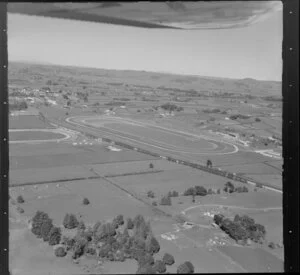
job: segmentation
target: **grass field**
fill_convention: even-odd
[[[227,246],[223,246],[218,248],[224,253],[229,256],[235,261],[239,263],[245,269],[250,272],[283,272],[283,262],[271,254],[260,248],[255,249],[243,247],[239,247],[233,246],[231,247]]]
[[[38,140],[43,140],[60,139],[65,137],[65,136],[59,133],[50,132],[32,131],[22,131],[14,132],[10,131],[9,134],[9,140],[12,141],[19,141]]]
[[[42,121],[40,117],[36,115],[19,115],[17,116],[10,116],[9,119],[9,128],[12,129],[39,129],[50,128],[50,129],[54,128],[53,126],[48,123],[44,121]]]

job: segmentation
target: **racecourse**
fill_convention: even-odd
[[[136,144],[145,146],[162,151],[189,156],[206,155],[220,155],[233,154],[239,151],[237,146],[228,142],[221,142],[210,137],[204,136],[162,127],[146,123],[115,117],[100,116],[98,117],[71,117],[66,119],[67,122],[78,126],[83,126],[99,130],[105,137],[112,138],[117,138],[121,141],[132,142]]]
[[[60,128],[56,128],[58,129],[9,129],[10,138],[9,143],[13,144],[28,143],[33,144],[35,143],[54,142],[69,141],[74,139],[76,134],[72,131],[68,131],[67,129]]]

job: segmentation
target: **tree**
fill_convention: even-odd
[[[224,189],[224,191],[228,193],[233,193],[235,189],[234,185],[229,181],[225,184]]]
[[[180,264],[177,269],[177,274],[187,274],[194,273],[194,269],[193,265],[189,262],[185,262],[181,264]]]
[[[128,218],[127,221],[127,229],[133,229],[134,227],[134,223],[131,218]]]
[[[141,256],[141,257],[138,258],[138,264],[139,266],[152,265],[154,264],[154,259],[152,255],[148,253],[145,253],[147,254]]]
[[[221,192],[221,190],[219,188],[217,191],[217,194],[220,194]]]
[[[49,241],[49,237],[51,229],[53,228],[53,224],[51,219],[49,219],[45,220],[42,224],[41,229],[41,235],[44,241]]]
[[[207,168],[212,168],[212,161],[209,159],[208,159],[206,164]]]
[[[96,233],[98,229],[101,225],[101,222],[99,221],[95,223],[92,229],[93,235],[93,237]]]
[[[23,197],[21,196],[23,195],[19,195],[17,198],[17,202],[20,203],[24,203],[25,202]]]
[[[162,273],[166,272],[166,266],[164,262],[160,260],[156,260],[153,266],[154,271],[160,273]]]
[[[179,195],[179,193],[178,192],[174,190],[172,193],[172,197],[178,197]]]
[[[117,227],[124,224],[124,219],[123,215],[118,215],[118,216],[114,218],[113,222],[117,225]]]
[[[215,214],[213,219],[214,219],[215,224],[220,225],[222,222],[224,218],[224,215],[220,214]]]
[[[158,253],[160,249],[160,247],[159,243],[156,239],[155,237],[148,235],[147,239],[146,240],[146,246],[145,248],[147,252],[153,255],[154,254]]]
[[[38,238],[42,237],[41,232],[41,227],[43,223],[43,222],[49,219],[49,217],[47,213],[41,211],[37,211],[35,215],[32,220],[32,230],[31,228],[32,233],[36,235]]]
[[[196,186],[195,185],[194,190],[195,195],[202,196],[206,196],[207,194],[207,190],[202,186]]]
[[[213,191],[210,187],[207,191],[207,194],[212,195],[213,193]]]
[[[150,190],[147,192],[147,197],[152,198],[156,197],[155,196],[154,192]]]
[[[64,236],[62,238],[62,244],[65,245],[66,250],[68,251],[73,248],[75,244],[75,239],[73,238],[71,238]]]
[[[138,216],[137,214],[133,221],[135,227],[139,227],[141,224],[145,224],[146,223],[144,217],[142,215],[138,214]]]
[[[249,192],[248,188],[245,186],[243,186],[242,191],[243,192]]]
[[[83,231],[87,228],[86,227],[83,221],[80,221],[78,224],[77,228],[79,228],[77,229]]]
[[[185,190],[183,195],[186,196],[190,196],[195,194],[195,191],[193,187],[188,188],[187,190]]]
[[[73,229],[77,227],[79,223],[75,215],[73,214],[66,214],[64,219],[63,222],[63,226],[68,229]]]
[[[276,247],[274,243],[275,242],[269,242],[268,247],[272,249],[275,249]]]
[[[60,243],[61,237],[61,229],[58,227],[52,227],[52,228],[49,233],[49,245],[55,245]]]
[[[157,206],[157,202],[155,201],[153,201],[152,204],[153,206]]]
[[[86,198],[83,199],[83,204],[86,205],[90,204],[90,201]]]
[[[171,205],[172,204],[171,199],[169,196],[165,196],[161,198],[160,205]]]
[[[150,163],[149,166],[150,169],[153,169],[154,167],[153,163]]]
[[[167,253],[165,253],[162,259],[163,262],[167,265],[173,265],[175,262],[174,258],[171,254]]]
[[[67,253],[63,247],[57,247],[55,250],[55,256],[59,257],[63,257],[66,256]]]

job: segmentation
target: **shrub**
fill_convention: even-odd
[[[262,120],[259,118],[255,118],[256,123],[257,122],[260,122]]]
[[[150,163],[149,166],[150,169],[153,169],[154,167],[153,163]]]
[[[134,227],[134,223],[131,218],[128,218],[127,221],[127,229],[133,229]]]
[[[23,195],[19,195],[17,198],[17,202],[20,203],[24,203],[25,202],[23,197],[21,196]]]
[[[63,247],[57,247],[55,250],[55,256],[59,257],[63,257],[66,256],[67,253]]]
[[[50,219],[45,220],[42,224],[41,229],[41,237],[42,237],[44,241],[49,241],[49,238],[50,232],[53,227],[52,220]]]
[[[157,202],[155,201],[153,201],[152,204],[153,206],[157,206]]]
[[[38,238],[42,237],[41,232],[41,227],[43,223],[43,222],[49,219],[49,217],[47,213],[41,211],[37,211],[35,215],[32,220],[32,230],[31,228],[32,233],[36,235]]]
[[[68,229],[73,229],[77,227],[79,223],[75,215],[73,214],[66,214],[64,219],[63,222],[63,226]]]
[[[55,245],[60,243],[61,237],[61,229],[58,227],[52,227],[52,228],[49,233],[49,245]]]
[[[164,196],[166,197],[161,198],[160,205],[171,205],[172,204],[171,199],[169,196]]]
[[[90,204],[90,201],[86,198],[83,199],[83,204],[86,205]]]
[[[219,188],[217,191],[217,194],[220,194],[221,192],[221,190]]]
[[[173,265],[175,262],[174,258],[171,254],[167,253],[165,253],[162,259],[165,264],[168,265]]]
[[[156,260],[153,266],[154,271],[160,273],[162,273],[166,272],[166,266],[164,262],[160,260]]]
[[[147,192],[147,197],[152,198],[156,197],[155,196],[154,192],[150,190],[150,191]]]

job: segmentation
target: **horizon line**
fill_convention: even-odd
[[[54,66],[63,67],[71,67],[87,69],[103,70],[118,71],[124,71],[141,72],[150,73],[165,74],[169,75],[186,76],[204,78],[215,78],[219,79],[238,80],[245,80],[247,79],[256,81],[271,82],[277,82],[282,83],[282,80],[275,80],[259,79],[251,77],[238,78],[234,78],[218,76],[197,75],[193,74],[186,74],[182,73],[182,74],[164,71],[150,71],[144,70],[124,69],[111,69],[105,68],[95,67],[80,65],[65,65],[48,62],[39,61],[19,60],[8,60],[8,66],[10,62],[11,63],[22,63],[34,65]]]

